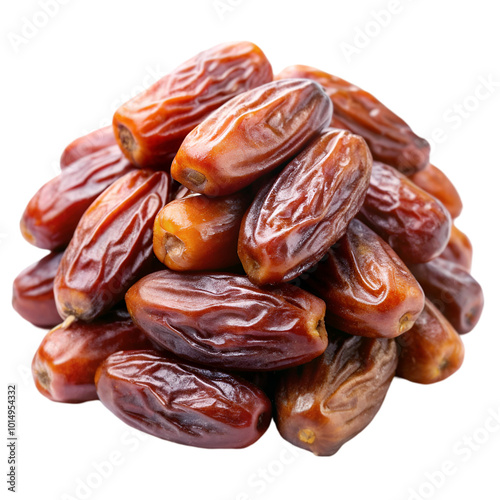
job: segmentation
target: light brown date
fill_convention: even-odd
[[[423,264],[410,265],[410,269],[422,287],[426,295],[452,325],[458,333],[463,334],[470,332],[476,325],[480,318],[484,303],[484,298],[481,286],[470,274],[467,270],[460,265],[442,258],[437,258]]]
[[[326,323],[351,334],[379,338],[392,338],[400,335],[411,328],[424,307],[424,295],[421,287],[405,265],[388,244],[360,221],[352,220],[344,237],[329,250],[326,256],[311,274],[303,276],[304,281],[302,286],[326,302]]]
[[[462,202],[458,192],[448,177],[439,169],[430,163],[426,168],[410,176],[412,182],[439,200],[447,209],[453,219],[457,218],[460,214],[462,210]]]
[[[69,403],[78,403],[97,399],[97,394],[94,382],[95,373],[99,365],[110,355],[121,350],[142,349],[153,349],[153,345],[143,332],[134,324],[126,312],[113,312],[91,323],[76,321],[67,326],[63,324],[49,332],[44,338],[35,355],[32,364],[32,373],[37,389],[46,397],[54,401]]]
[[[153,246],[156,257],[170,269],[180,271],[210,270],[227,268],[239,264],[237,250],[238,236],[242,218],[250,202],[250,193],[240,192],[228,196],[217,198],[209,198],[199,194],[195,194],[175,200],[167,204],[158,214],[155,221],[153,240]]]
[[[330,247],[345,233],[348,225],[360,209],[368,187],[371,173],[372,157],[363,139],[344,130],[332,130],[323,134],[293,159],[277,177],[259,192],[243,219],[238,242],[238,254],[245,270],[251,280],[259,284],[275,283],[292,280],[319,261]]]
[[[23,236],[30,243],[41,248],[55,250],[63,248],[69,243],[80,220],[86,210],[98,196],[116,180],[135,169],[131,163],[124,157],[119,148],[115,145],[92,153],[77,160],[67,167],[56,177],[44,185],[29,202],[23,214],[20,225]]]
[[[239,377],[220,371],[193,365],[167,354],[159,355],[153,352],[136,350],[114,354],[106,359],[96,374],[96,385],[99,398],[105,406],[128,425],[157,437],[177,443],[205,448],[242,448],[250,445],[259,439],[269,426],[271,415],[271,402],[260,389]]]
[[[425,308],[411,329],[396,339],[399,351],[399,357],[396,375],[400,377],[421,384],[430,384],[444,380],[453,374],[461,367],[464,357],[464,345],[459,335],[448,321],[430,301],[426,300]]]
[[[405,176],[392,167],[379,162],[373,162],[372,175],[369,188],[362,207],[358,217],[388,243],[402,259],[406,264],[426,262],[436,257],[444,250],[449,238],[452,224],[449,213],[441,202],[414,184]]]
[[[473,250],[471,242],[467,236],[454,225],[453,224],[451,231],[450,238],[447,245],[444,250],[439,256],[441,258],[455,263],[461,266],[469,272],[471,271]]]
[[[59,313],[65,318],[71,315],[88,322],[105,312],[122,299],[132,283],[148,272],[154,260],[152,244],[154,218],[168,198],[170,182],[167,173],[145,170],[135,170],[117,180],[93,202],[80,221],[61,261],[54,285],[55,298]]]
[[[321,354],[326,347],[327,339],[324,323],[325,306],[323,301],[293,285],[285,284],[280,286],[261,288],[251,283],[247,277],[226,273],[181,273],[165,270],[148,275],[132,286],[126,294],[126,305],[133,319],[156,343],[183,358],[215,367],[231,370],[266,371],[284,368],[306,362]]]
[[[334,106],[334,110],[331,127],[346,129],[361,136],[366,140],[375,159],[391,165],[405,174],[410,174],[427,167],[429,160],[430,146],[426,140],[416,135],[407,124],[372,95],[356,86],[337,77],[309,66],[297,65],[285,68],[275,79],[292,78],[308,78],[320,84],[331,99]]]
[[[57,325],[61,322],[61,318],[57,310],[54,297],[53,286],[55,276],[62,257],[62,252],[53,252],[27,268],[20,273],[14,281],[13,285],[12,306],[22,317],[34,325],[41,328],[51,328]]]
[[[154,84],[148,89],[121,106],[114,115],[113,124],[116,138],[126,156],[137,166],[168,169],[170,162],[187,134],[208,116],[212,112],[234,96],[272,80],[272,68],[262,51],[254,44],[247,42],[235,42],[218,45],[200,53],[187,61]]]
[[[291,159],[298,153],[330,123],[332,111],[332,104],[319,85],[309,80],[290,79],[267,84],[239,95],[215,111],[187,136],[176,155],[171,170],[173,178],[190,189],[208,196],[223,196],[239,191],[260,177]]]
[[[327,348],[323,355],[308,363],[278,374],[278,385],[275,398],[277,428],[284,439],[299,447],[312,452],[316,455],[327,456],[335,454],[341,446],[361,432],[373,419],[381,406],[394,376],[397,364],[397,353],[396,344],[393,339],[370,339],[363,337],[349,336],[341,332],[333,331]]]

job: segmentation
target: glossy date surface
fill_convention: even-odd
[[[241,378],[219,371],[190,364],[165,353],[161,356],[153,352],[137,350],[113,354],[103,363],[96,374],[96,385],[99,398],[105,406],[128,425],[163,439],[177,443],[205,448],[242,448],[250,445],[260,438],[269,425],[271,417],[271,402],[261,390]]]
[[[166,270],[148,275],[132,286],[126,294],[127,308],[133,319],[155,342],[181,357],[211,366],[232,370],[266,371],[284,368],[306,362],[321,354],[326,347],[327,338],[323,320],[325,311],[324,302],[307,292],[289,284],[262,288],[251,283],[247,277],[226,273],[182,273]]]
[[[372,157],[363,139],[344,130],[332,130],[323,134],[291,161],[277,177],[259,192],[243,219],[238,242],[238,254],[245,270],[251,280],[258,284],[277,283],[294,279],[306,269],[317,263],[331,246],[344,234],[349,223],[360,209],[368,188],[371,173]]]
[[[185,138],[173,162],[171,171],[173,178],[190,189],[208,196],[224,196],[240,190],[292,158],[298,153],[330,123],[332,111],[332,104],[319,85],[312,81],[301,79],[291,79],[269,83],[239,95],[215,111]]]
[[[461,266],[469,272],[471,272],[473,251],[470,239],[454,225],[452,225],[450,237],[448,243],[443,251],[438,257],[455,263]]]

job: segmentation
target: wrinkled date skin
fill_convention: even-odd
[[[480,318],[484,303],[484,299],[482,289],[478,282],[461,266],[453,262],[441,258],[437,258],[424,264],[412,265],[410,269],[422,287],[426,295],[452,325],[458,333],[463,334],[470,332],[476,325]]]
[[[175,200],[167,204],[158,214],[155,221],[153,240],[153,246],[156,257],[172,270],[183,271],[208,270],[221,269],[239,264],[237,250],[238,236],[242,218],[251,200],[248,192],[239,192],[229,196],[217,198],[209,198],[199,194],[195,194]]]
[[[247,277],[226,273],[181,273],[165,270],[146,276],[130,288],[126,295],[127,307],[134,321],[158,344],[183,358],[211,366],[232,370],[266,371],[284,368],[306,362],[321,354],[327,346],[327,335],[324,326],[325,305],[323,301],[292,285],[261,288],[251,283]]]
[[[65,318],[71,315],[86,321],[92,320],[121,300],[132,283],[149,271],[155,260],[152,245],[154,219],[159,210],[164,206],[168,198],[170,182],[167,174],[161,171],[135,170],[112,184],[89,208],[80,221],[72,239],[61,261],[54,285],[55,298],[59,313]]]
[[[379,338],[393,338],[403,333],[411,328],[424,306],[424,295],[420,285],[390,246],[364,224],[357,220],[352,220],[345,236],[328,251],[326,258],[319,263],[317,269],[305,278],[304,287],[325,301],[327,309],[326,323],[351,334]]]
[[[76,321],[68,326],[62,325],[49,332],[44,338],[35,355],[32,364],[32,373],[37,389],[46,397],[54,401],[69,403],[78,403],[97,399],[97,394],[94,382],[95,373],[100,364],[110,355],[121,350],[142,349],[154,349],[153,345],[143,332],[134,324],[126,312],[113,312],[91,323]]]
[[[61,171],[75,162],[82,158],[112,146],[117,146],[112,125],[104,128],[96,130],[75,140],[66,147],[61,156],[60,163]]]
[[[472,249],[472,245],[470,239],[453,224],[451,231],[450,238],[447,245],[444,250],[439,256],[441,258],[455,263],[461,266],[469,272],[471,271],[473,250]]]
[[[341,332],[330,332],[330,342],[323,355],[309,363],[286,371],[278,375],[278,384],[275,397],[276,413],[276,423],[281,436],[292,444],[321,456],[329,456],[335,454],[341,446],[361,432],[373,419],[381,406],[394,376],[397,364],[397,353],[396,344],[393,339],[370,339],[363,337],[349,336]]]
[[[358,217],[388,243],[402,259],[406,264],[426,262],[438,256],[444,249],[448,241],[452,225],[450,215],[442,203],[415,185],[406,177],[390,166],[377,162],[373,162],[372,174],[368,191]]]
[[[444,380],[453,374],[461,367],[464,357],[464,345],[459,335],[452,326],[430,301],[426,300],[425,308],[411,329],[396,339],[399,351],[399,357],[396,375],[402,378],[421,384],[431,384]]]
[[[53,286],[58,267],[62,257],[62,252],[53,252],[43,258],[20,273],[13,282],[13,289],[12,304],[14,309],[26,320],[38,327],[43,328],[51,328],[57,325],[61,322],[61,317],[57,310],[54,297]]]
[[[344,130],[331,130],[322,135],[286,166],[274,181],[260,191],[243,219],[238,244],[238,254],[245,270],[251,280],[258,284],[275,283],[292,280],[321,259],[326,252],[345,232],[349,223],[359,211],[368,188],[371,173],[372,157],[363,139]]]
[[[259,439],[269,426],[271,415],[271,403],[265,394],[258,388],[238,377],[219,371],[189,364],[170,355],[161,356],[153,352],[138,350],[113,354],[101,366],[96,375],[96,385],[99,398],[105,406],[128,425],[157,437],[177,443],[205,448],[242,448],[250,445]]]
[[[56,177],[44,185],[30,201],[21,219],[21,231],[25,239],[33,245],[50,250],[62,249],[69,243],[78,224],[85,211],[99,195],[115,181],[129,172],[135,170],[134,166],[124,157],[117,145],[92,153],[79,159],[66,168]]]
[[[332,111],[332,104],[319,85],[309,80],[292,79],[270,83],[237,96],[213,113],[187,136],[174,159],[171,170],[173,178],[190,189],[208,196],[223,196],[239,191],[263,175],[271,171],[296,155],[330,123]]]
[[[184,138],[213,111],[236,95],[271,81],[272,77],[271,65],[261,50],[250,42],[236,42],[218,45],[199,54],[181,65],[170,74],[162,78],[148,89],[121,106],[114,115],[113,124],[116,138],[126,156],[137,166],[155,168],[167,168]]]
[[[426,167],[429,162],[430,146],[426,140],[416,135],[407,124],[372,95],[356,86],[335,76],[308,66],[296,65],[285,68],[275,79],[294,78],[308,78],[320,84],[331,99],[334,106],[334,112],[331,127],[346,129],[361,136],[366,140],[375,159],[393,166],[405,174],[411,174]]]
[[[443,204],[449,212],[453,220],[460,215],[463,207],[461,199],[458,192],[448,177],[439,169],[430,163],[425,169],[410,176],[410,180],[419,187],[433,196]]]

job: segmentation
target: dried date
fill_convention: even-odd
[[[344,234],[349,223],[360,209],[368,187],[371,173],[372,157],[363,139],[344,130],[332,130],[323,134],[289,163],[276,179],[261,190],[243,218],[238,243],[238,254],[245,270],[251,280],[257,284],[277,283],[294,279],[306,269],[317,263],[331,246]]]
[[[461,266],[469,272],[471,271],[473,250],[471,242],[467,236],[454,225],[453,224],[451,231],[450,238],[447,245],[444,250],[439,256],[441,258],[455,263]]]
[[[214,112],[185,138],[172,164],[172,177],[190,189],[208,196],[224,196],[240,190],[293,157],[298,153],[327,126],[331,119],[332,104],[319,85],[309,80],[290,79],[267,84],[237,96]]]

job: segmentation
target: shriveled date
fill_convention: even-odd
[[[234,96],[272,80],[272,68],[266,57],[256,45],[248,42],[234,42],[219,45],[200,53],[187,61],[143,92],[121,106],[114,115],[113,124],[117,140],[126,156],[137,165],[141,167],[150,167],[167,168],[185,136],[208,115]]]
[[[447,378],[457,371],[461,367],[464,357],[464,345],[459,335],[452,326],[433,304],[427,299],[423,311],[411,329],[396,339],[399,351],[399,357],[396,375],[416,383],[427,384],[438,382]]]
[[[22,317],[36,326],[43,328],[52,328],[61,322],[61,317],[58,312],[56,306],[53,289],[54,280],[56,275],[59,264],[62,258],[62,252],[52,252],[34,264],[22,271],[14,280],[12,302],[13,307]]]
[[[238,253],[244,268],[251,280],[259,284],[274,283],[292,280],[305,270],[318,262],[329,248],[344,234],[349,223],[360,209],[368,188],[371,172],[372,158],[364,139],[344,130],[331,130],[322,135],[287,165],[274,181],[262,188],[243,219],[238,244]]]
[[[293,157],[303,149],[305,145],[327,126],[331,119],[332,104],[319,85],[309,80],[292,79],[269,83],[236,97],[214,112],[185,138],[173,162],[171,171],[173,178],[192,190],[210,196],[223,196],[240,190]]]
[[[441,202],[415,185],[406,177],[393,168],[380,162],[374,162],[370,184],[365,200],[358,217],[388,243],[402,259],[406,264],[426,262],[438,256],[444,249],[449,239],[451,227],[451,219],[449,213]]]
[[[99,398],[105,406],[128,425],[163,439],[182,444],[206,448],[243,448],[257,441],[268,427],[271,419],[271,402],[260,389],[238,377],[219,371],[193,365],[166,354],[161,356],[153,352],[137,350],[112,354],[101,366],[96,375],[96,385]]]
[[[139,349],[153,349],[153,345],[147,337],[132,321],[126,312],[113,312],[91,323],[76,321],[67,326],[63,324],[49,332],[44,338],[35,355],[32,364],[32,373],[37,388],[46,397],[54,401],[69,403],[77,403],[97,399],[97,395],[94,380],[95,374],[98,367],[109,355],[122,350]]]
[[[405,174],[411,174],[426,167],[429,161],[430,146],[426,140],[416,135],[404,121],[372,95],[356,86],[335,76],[311,67],[302,65],[296,65],[285,68],[275,79],[292,78],[308,78],[322,85],[334,105],[334,112],[331,127],[347,129],[361,136],[366,140],[375,159],[393,166]]]
[[[260,371],[279,369],[307,362],[322,353],[326,347],[327,337],[323,322],[325,310],[324,302],[307,292],[288,284],[273,287],[261,288],[251,283],[247,277],[226,273],[181,273],[165,270],[148,275],[132,286],[126,295],[127,307],[134,321],[158,344],[184,358],[207,365],[226,369]]]
[[[396,342],[392,339],[371,339],[353,336],[334,331],[330,333],[331,337],[329,345],[323,355],[309,363],[286,371],[278,375],[278,384],[275,398],[277,427],[283,438],[297,446],[323,456],[334,455],[341,446],[361,432],[372,420],[382,404],[395,373],[397,362]]]
[[[80,220],[86,210],[98,196],[116,180],[135,169],[131,163],[125,158],[118,147],[114,145],[82,157],[63,170],[59,175],[44,185],[34,196],[30,201],[23,214],[21,221],[21,231],[25,239],[33,245],[50,250],[61,249],[69,243]]]
[[[461,266],[469,272],[471,271],[473,251],[470,239],[453,224],[451,231],[450,238],[447,245],[444,250],[439,256],[441,258],[455,263]]]
[[[57,308],[62,317],[73,315],[80,319],[88,321],[100,315],[122,299],[127,289],[140,277],[148,272],[154,258],[152,244],[153,228],[155,216],[168,199],[169,179],[165,172],[155,172],[147,170],[135,170],[112,184],[88,209],[80,221],[60,264],[54,285]]]
[[[343,238],[329,250],[326,257],[309,276],[304,276],[304,287],[325,301],[327,309],[326,322],[339,329],[351,334],[377,338],[381,337],[392,338],[400,335],[411,328],[424,307],[424,295],[421,287],[405,265],[390,246],[359,220],[353,220]]]
[[[463,334],[467,333],[475,327],[480,318],[484,303],[484,298],[481,286],[470,274],[467,270],[460,265],[442,258],[437,258],[429,262],[410,266],[412,272],[421,285],[426,295],[453,326],[458,333]]]

